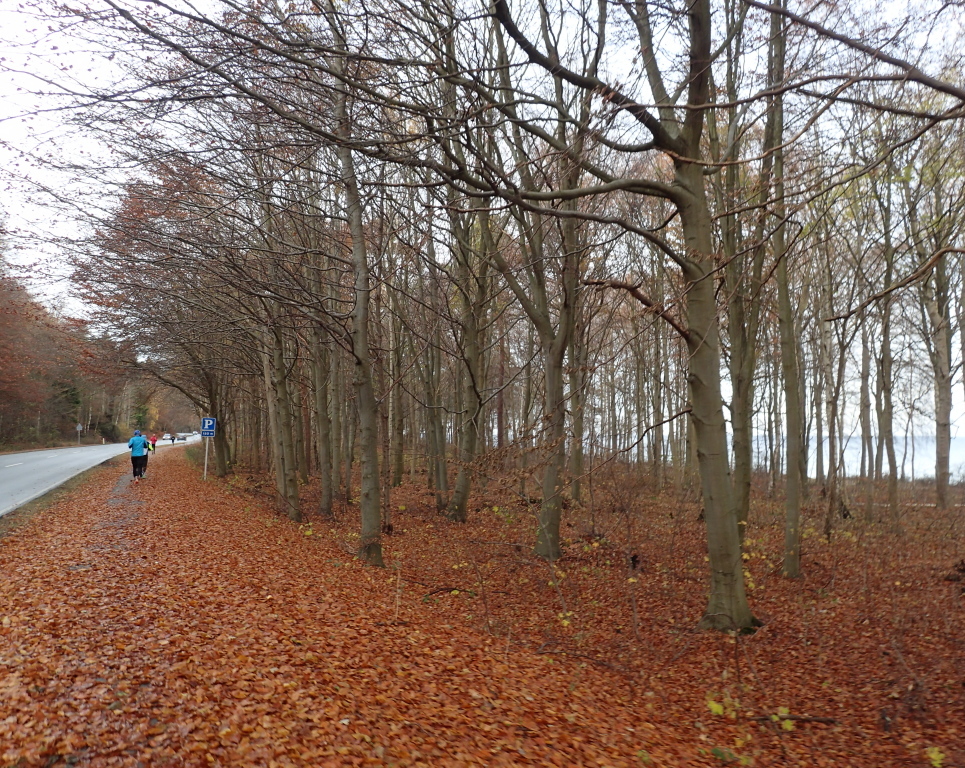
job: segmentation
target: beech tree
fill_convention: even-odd
[[[106,0],[113,13],[88,15],[98,34],[112,36],[124,52],[157,57],[137,74],[137,101],[122,87],[101,87],[90,122],[129,138],[128,166],[157,180],[151,197],[179,202],[157,214],[132,251],[115,248],[109,260],[176,271],[193,290],[218,286],[222,297],[177,318],[217,342],[221,387],[244,387],[228,434],[258,436],[275,470],[278,499],[297,518],[301,485],[311,473],[310,442],[323,483],[321,511],[330,515],[337,487],[349,502],[353,456],[361,460],[362,559],[381,564],[379,526],[391,527],[389,493],[421,451],[439,512],[465,520],[472,479],[512,435],[519,458],[520,490],[528,501],[527,476],[540,475],[535,552],[550,562],[561,556],[564,499],[582,500],[581,483],[601,457],[649,462],[659,485],[669,459],[682,479],[696,466],[707,536],[710,590],[703,626],[738,630],[755,624],[744,590],[741,548],[756,461],[766,471],[771,492],[785,476],[785,575],[800,574],[801,497],[807,493],[809,431],[814,437],[817,475],[828,491],[826,533],[849,493],[841,473],[849,420],[860,422],[867,504],[888,455],[889,503],[896,510],[895,411],[919,407],[891,397],[912,374],[893,365],[891,345],[910,329],[893,309],[906,287],[919,285],[920,330],[930,345],[938,424],[944,424],[957,350],[951,321],[958,266],[935,254],[957,252],[959,231],[919,212],[948,193],[921,168],[904,175],[899,162],[943,123],[955,119],[960,90],[892,53],[773,4],[737,0],[602,5],[362,1],[346,4],[228,4],[205,13],[176,3],[140,7]],[[176,164],[191,179],[189,196],[170,187]],[[157,127],[146,130],[146,104]]]

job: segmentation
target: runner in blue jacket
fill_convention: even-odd
[[[134,435],[129,441],[128,446],[131,450],[131,457],[133,472],[133,482],[138,483],[140,479],[144,474],[147,462],[147,454],[149,442],[146,438],[142,436],[140,430],[135,430]]]

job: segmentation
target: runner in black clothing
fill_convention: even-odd
[[[135,430],[134,435],[129,441],[128,446],[131,450],[131,457],[133,473],[133,482],[138,483],[140,479],[144,474],[147,462],[147,454],[149,443],[141,434],[140,430]]]

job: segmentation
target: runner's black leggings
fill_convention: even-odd
[[[143,476],[147,463],[147,455],[141,456],[132,456],[131,459],[132,463],[133,475],[136,478]]]

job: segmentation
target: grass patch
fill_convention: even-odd
[[[195,444],[191,444],[185,447],[185,456],[190,463],[201,466],[204,461],[204,450],[203,445]]]

